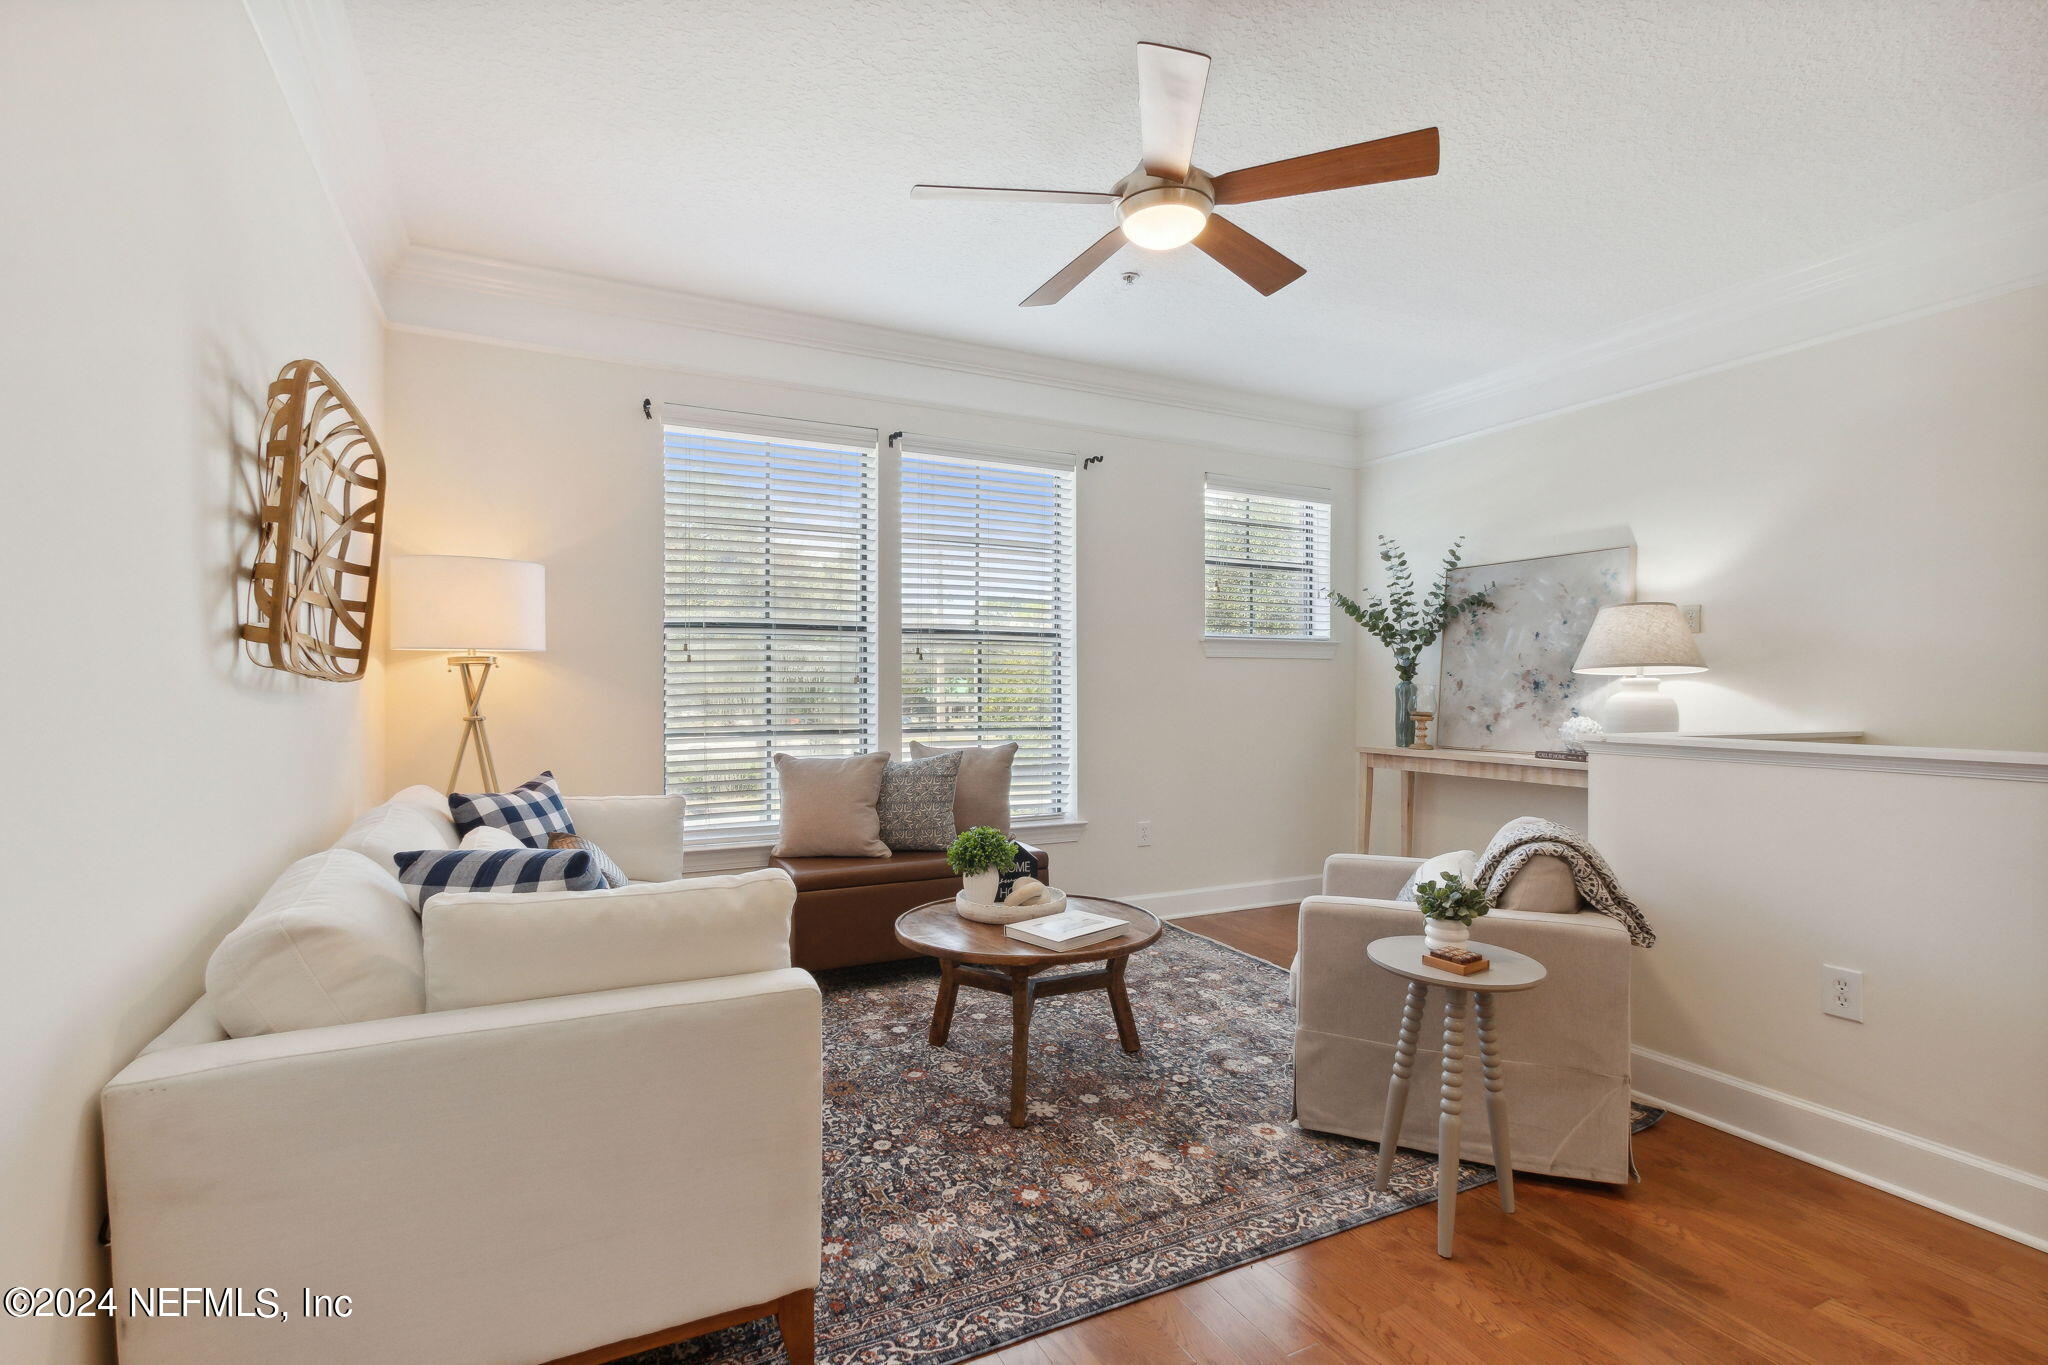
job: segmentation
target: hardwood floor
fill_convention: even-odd
[[[1669,1116],[1636,1139],[1642,1182],[1626,1189],[1518,1176],[1518,1211],[1502,1215],[1493,1186],[1461,1196],[1456,1260],[1434,1255],[1435,1221],[1427,1210],[1396,1215],[1069,1326],[982,1358],[1003,1365],[1131,1365],[1135,1362],[1257,1363],[1571,1361],[2048,1361],[2048,1255],[1681,1117]],[[1295,907],[1283,906],[1187,920],[1184,926],[1271,961],[1287,962],[1295,947]]]

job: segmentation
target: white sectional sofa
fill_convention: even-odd
[[[812,977],[787,965],[791,883],[777,870],[681,881],[681,803],[665,797],[568,801],[577,829],[605,848],[636,884],[547,905],[500,893],[439,896],[416,918],[391,872],[392,852],[457,844],[441,793],[413,787],[364,815],[334,848],[292,866],[214,956],[206,994],[103,1089],[115,1291],[125,1306],[130,1286],[239,1288],[253,1313],[269,1288],[285,1320],[205,1314],[119,1318],[119,1357],[130,1365],[415,1362],[449,1365],[606,1359],[729,1322],[776,1314],[795,1360],[810,1361],[811,1300],[818,1276],[821,1092],[820,997]],[[306,1292],[347,1298],[347,1314],[306,1316]]]

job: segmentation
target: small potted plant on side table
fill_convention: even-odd
[[[1429,948],[1422,961],[1429,966],[1461,975],[1469,975],[1488,969],[1490,961],[1469,948],[1469,924],[1492,909],[1484,893],[1478,886],[1466,883],[1457,873],[1445,873],[1441,881],[1425,881],[1415,888],[1416,905],[1425,918],[1425,938]]]
[[[991,826],[976,826],[960,833],[949,848],[947,858],[950,869],[963,878],[963,893],[969,901],[982,905],[996,904],[1001,875],[1016,863],[1021,850],[1002,831]]]

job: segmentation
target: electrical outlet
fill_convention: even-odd
[[[1822,1008],[1824,1014],[1856,1022],[1863,1022],[1863,974],[1858,970],[1823,964],[1822,971],[1823,999]]]
[[[1681,606],[1681,613],[1690,632],[1696,634],[1703,632],[1703,607],[1699,604],[1690,604]]]
[[[1137,846],[1142,847],[1149,847],[1152,842],[1152,822],[1148,820],[1142,820],[1137,823]]]

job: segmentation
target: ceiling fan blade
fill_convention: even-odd
[[[911,196],[915,199],[967,199],[1024,202],[1091,203],[1115,203],[1116,195],[1095,192],[919,184],[912,187]]]
[[[1138,43],[1140,128],[1143,167],[1147,173],[1183,181],[1189,173],[1210,60],[1206,54],[1159,44]]]
[[[1217,203],[1227,204],[1291,196],[1437,174],[1439,166],[1439,129],[1431,128],[1229,172],[1214,178]]]
[[[1306,273],[1305,268],[1219,215],[1212,213],[1202,231],[1193,241],[1194,245],[1264,295],[1271,295]]]
[[[1116,254],[1126,240],[1120,227],[1107,233],[1020,303],[1022,307],[1042,306],[1058,302],[1086,277]]]

